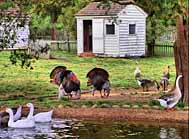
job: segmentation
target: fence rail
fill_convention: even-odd
[[[170,44],[156,44],[154,47],[154,55],[157,56],[173,56],[174,54],[174,49],[173,51],[174,47],[174,46]]]
[[[68,51],[69,47],[68,49],[68,41],[50,41],[51,45],[51,50],[57,50]],[[70,49],[71,52],[76,52],[77,50],[77,46],[76,41],[69,41]]]
[[[174,56],[174,45],[172,44],[155,44],[154,47],[153,55],[156,56]],[[68,49],[68,41],[62,40],[44,40],[51,44],[51,50],[55,50],[68,51],[69,47]],[[73,40],[71,40],[69,41],[70,51],[72,52],[76,52],[77,50],[77,41]]]

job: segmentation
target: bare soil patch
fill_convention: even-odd
[[[156,98],[160,96],[159,92],[154,90],[150,90],[147,92],[143,92],[141,88],[139,89],[130,88],[126,89],[114,88],[111,90],[110,96],[107,98],[102,98],[100,97],[100,93],[97,91],[96,91],[94,96],[92,96],[92,93],[88,92],[82,94],[81,97],[80,101],[90,101],[88,100],[92,101],[101,100],[118,101],[135,102],[149,102],[151,100]]]

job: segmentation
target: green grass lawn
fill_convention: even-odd
[[[51,70],[55,67],[59,65],[64,65],[69,69],[75,72],[81,82],[81,86],[82,90],[88,89],[86,85],[87,80],[86,75],[88,71],[95,67],[100,67],[106,69],[110,75],[111,87],[115,87],[128,88],[130,87],[137,88],[138,86],[134,78],[134,71],[136,66],[135,62],[138,61],[143,75],[152,79],[159,81],[162,75],[163,70],[170,64],[171,69],[171,75],[170,84],[173,85],[175,78],[175,70],[174,61],[173,57],[157,57],[136,59],[116,58],[82,58],[77,56],[73,53],[69,54],[65,52],[55,51],[51,52],[53,56],[64,58],[66,60],[60,60],[40,59],[36,61],[33,65],[34,69],[32,70],[27,69],[23,69],[19,66],[12,65],[9,61],[9,52],[0,52],[0,106],[14,105],[19,104],[24,104],[30,100],[28,99],[33,99],[32,101],[46,105],[52,104],[50,98],[44,102],[42,97],[56,95],[57,90],[57,86],[49,83],[49,77]]]

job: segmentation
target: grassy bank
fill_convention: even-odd
[[[134,72],[136,65],[136,59],[116,58],[84,58],[78,57],[74,54],[70,54],[63,52],[52,51],[52,55],[57,57],[61,57],[61,59],[40,59],[36,61],[33,65],[34,70],[23,69],[19,66],[13,66],[9,61],[9,52],[0,52],[0,106],[15,105],[20,104],[24,104],[29,101],[33,101],[37,103],[42,104],[45,106],[50,104],[55,105],[59,103],[57,101],[51,101],[51,97],[56,96],[57,86],[53,85],[49,83],[49,74],[53,68],[59,65],[64,65],[69,69],[74,71],[80,80],[82,90],[88,89],[86,85],[87,80],[86,75],[88,71],[94,67],[100,67],[106,69],[110,74],[111,87],[115,87],[128,88],[130,87],[137,88],[138,86],[134,78],[133,72]],[[137,59],[140,65],[141,70],[143,75],[152,79],[159,81],[163,71],[169,64],[171,67],[171,75],[170,84],[173,85],[175,78],[175,74],[174,59],[171,57],[155,57],[151,58],[147,58]]]

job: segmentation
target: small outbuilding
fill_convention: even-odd
[[[146,55],[145,54],[146,30],[146,21],[147,15],[141,8],[136,5],[132,1],[128,0],[123,3],[112,3],[108,8],[103,6],[98,2],[92,2],[82,9],[76,14],[77,24],[77,51],[78,55],[82,55],[82,53],[88,52],[96,55],[97,56],[123,57],[142,56]]]

